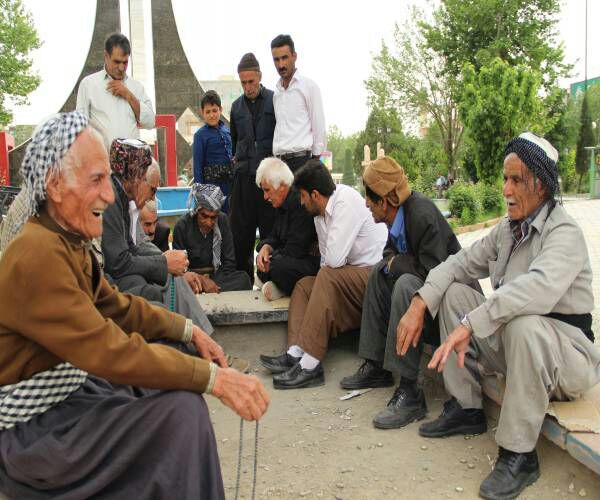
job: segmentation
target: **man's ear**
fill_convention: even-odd
[[[62,198],[62,181],[59,174],[54,175],[50,175],[47,182],[46,190],[47,194],[47,198],[54,203],[61,202]]]

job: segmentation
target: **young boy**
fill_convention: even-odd
[[[194,183],[211,184],[218,186],[226,197],[226,201],[222,208],[223,212],[228,213],[228,201],[233,177],[232,150],[232,144],[230,132],[221,119],[222,110],[220,97],[214,90],[208,90],[201,100],[201,114],[206,124],[194,134],[193,145],[193,161]]]

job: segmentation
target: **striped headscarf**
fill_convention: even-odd
[[[525,132],[510,141],[506,147],[504,153],[505,158],[511,153],[515,153],[519,158],[548,189],[550,194],[553,199],[560,195],[560,188],[558,180],[558,151],[551,145],[549,141],[530,132]]]
[[[39,125],[34,132],[25,154],[21,167],[21,175],[23,179],[23,188],[11,206],[2,231],[3,248],[17,235],[30,217],[37,214],[47,196],[46,185],[49,175],[56,175],[60,172],[62,160],[75,141],[78,136],[88,125],[88,117],[77,111],[65,113],[59,113],[51,116]]]
[[[192,216],[195,217],[200,209],[204,208],[211,211],[219,211],[225,201],[225,197],[219,187],[211,184],[202,184],[196,183],[192,185],[188,201],[188,207]],[[221,255],[222,237],[218,221],[214,224],[213,233],[213,265],[215,273],[221,264]]]

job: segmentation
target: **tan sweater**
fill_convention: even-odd
[[[95,259],[80,238],[64,230],[43,210],[39,217],[32,217],[17,237],[10,243],[0,260],[0,386],[19,382],[63,362],[68,362],[85,371],[114,383],[169,390],[188,390],[200,393],[205,390],[209,377],[209,363],[203,359],[186,355],[175,349],[159,344],[150,344],[146,341],[162,338],[181,340],[185,326],[185,318],[160,307],[151,305],[142,298],[119,292],[107,283]]]

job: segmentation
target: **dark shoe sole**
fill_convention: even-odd
[[[444,431],[436,431],[432,432],[424,431],[420,428],[418,433],[423,437],[436,438],[443,437],[447,437],[460,434],[465,435],[478,435],[483,434],[487,432],[487,425],[480,424],[478,425],[465,425],[457,427]]]
[[[529,486],[535,483],[540,476],[540,471],[538,469],[530,473],[529,472],[527,479],[521,487],[515,491],[507,495],[503,496],[496,495],[492,493],[487,493],[479,489],[479,496],[487,500],[511,500],[519,496],[524,489]]]
[[[304,382],[304,383],[292,386],[285,385],[281,385],[281,384],[274,380],[273,385],[274,389],[283,390],[294,389],[305,388],[316,387],[324,385],[325,383],[324,379],[312,379]]]
[[[398,429],[406,426],[414,422],[417,422],[424,419],[427,414],[427,410],[423,410],[423,412],[414,414],[405,421],[400,423],[401,424],[395,423],[389,423],[389,424],[377,422],[376,419],[372,421],[375,428],[382,429]]]
[[[389,379],[387,380],[381,380],[373,381],[369,383],[346,383],[342,380],[340,383],[341,388],[348,390],[353,390],[369,388],[379,388],[390,387],[394,385],[394,379]]]

